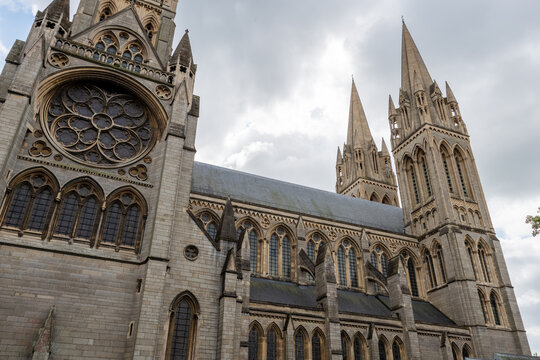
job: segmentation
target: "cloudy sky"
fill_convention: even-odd
[[[201,97],[201,114],[197,138],[198,160],[331,191],[334,189],[336,147],[345,141],[351,76],[355,79],[374,137],[388,139],[387,105],[388,93],[397,99],[400,82],[401,16],[405,19],[433,78],[441,85],[446,80],[451,84],[470,134],[475,157],[494,224],[502,244],[533,352],[540,350],[540,238],[533,239],[524,219],[527,214],[534,214],[540,203],[540,82],[540,1],[455,0],[450,2],[408,0],[313,0],[307,1],[273,0],[183,0],[178,7],[176,43],[185,29],[189,28],[195,60],[198,64],[196,91]],[[0,58],[4,58],[15,38],[25,39],[35,11],[46,6],[49,0],[0,0]],[[79,1],[72,1],[73,14]]]

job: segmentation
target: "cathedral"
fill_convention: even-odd
[[[187,31],[174,50],[172,46],[178,0],[82,0],[72,20],[69,0],[55,0],[37,14],[25,42],[17,39],[9,53],[0,80],[0,359],[92,359],[407,360],[463,360],[467,358],[493,359],[499,353],[530,355],[529,345],[500,244],[492,225],[460,106],[448,83],[439,85],[432,78],[407,27],[403,23],[400,97],[389,98],[388,117],[393,160],[384,141],[379,149],[373,138],[356,87],[352,82],[346,143],[336,154],[336,194],[194,161],[200,98],[193,93],[197,69]]]

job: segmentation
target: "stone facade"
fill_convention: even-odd
[[[385,143],[379,151],[372,138],[354,82],[352,89],[347,143],[338,152],[336,194],[194,162],[195,140],[200,100],[192,91],[197,71],[187,31],[173,53],[171,48],[177,0],[82,0],[72,23],[69,18],[69,0],[54,0],[36,19],[26,41],[15,42],[0,78],[0,193],[4,195],[0,212],[0,357],[8,359],[413,359],[463,359],[468,356],[490,358],[494,352],[531,354],[499,242],[493,229],[458,104],[447,84],[445,97],[433,82],[405,25],[403,29],[403,76],[398,109],[390,98],[389,122],[396,169],[395,175]],[[397,183],[400,187],[402,209],[398,207]]]

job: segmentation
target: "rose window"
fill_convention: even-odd
[[[133,95],[122,89],[103,84],[81,83],[75,83],[63,87],[54,94],[47,109],[46,128],[51,139],[65,152],[76,160],[100,166],[108,167],[118,165],[140,158],[148,151],[155,141],[156,134],[154,121],[145,105]]]

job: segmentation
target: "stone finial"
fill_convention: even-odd
[[[52,306],[47,317],[43,326],[39,331],[38,337],[33,345],[33,349],[32,360],[47,360],[50,356],[53,339],[53,327],[55,310],[55,306]]]
[[[228,198],[223,212],[217,238],[221,241],[227,241],[236,242],[238,241],[237,236],[236,226],[235,225],[234,212],[231,200]]]
[[[303,241],[305,241],[306,232],[303,220],[301,216],[300,216],[297,223],[296,230],[298,240]]]
[[[174,63],[178,62],[179,64],[184,66],[189,67],[194,64],[191,45],[188,33],[188,29],[186,29],[185,33],[176,48],[170,60],[170,63]]]
[[[326,243],[322,243],[319,248],[315,265],[317,268],[322,266],[324,270],[322,273],[316,270],[316,277],[320,275],[324,275],[324,281],[328,283],[336,284],[336,279],[334,269],[334,263],[331,252]],[[318,279],[315,280],[318,281]]]
[[[457,103],[457,101],[448,83],[449,82],[445,82],[446,90],[446,95],[448,103]]]
[[[388,115],[389,117],[393,116],[398,115],[397,111],[396,109],[392,98],[390,94],[389,96],[389,106]]]

